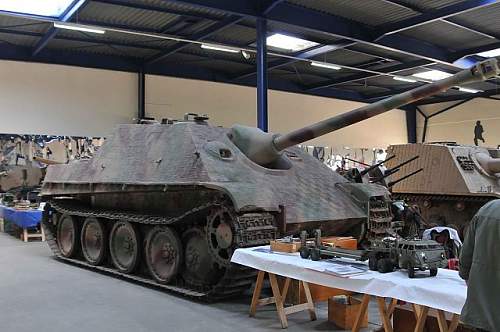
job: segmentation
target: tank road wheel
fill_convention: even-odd
[[[207,217],[207,239],[209,248],[216,261],[220,266],[225,267],[230,266],[230,259],[234,250],[233,245],[233,217],[228,210],[222,207],[212,209],[212,210]]]
[[[321,260],[321,256],[320,249],[318,248],[312,248],[311,253],[311,260],[316,261],[317,261]]]
[[[57,243],[62,256],[69,258],[75,255],[78,247],[79,247],[79,227],[76,218],[71,216],[67,214],[63,214],[59,220],[57,226]]]
[[[410,262],[409,261],[407,265],[408,277],[410,278],[414,278],[415,276],[415,270],[413,264]]]
[[[209,249],[206,233],[198,228],[192,228],[183,233],[182,242],[184,245],[184,264],[182,274],[183,278],[188,284],[196,286],[209,286],[215,284],[224,272],[224,270],[219,267]]]
[[[82,228],[81,235],[81,246],[83,255],[87,262],[92,265],[98,265],[102,263],[106,255],[107,241],[106,235],[106,231],[104,225],[101,221],[96,218],[92,217],[86,218]]]
[[[120,272],[127,273],[133,272],[137,266],[140,256],[140,238],[139,233],[135,226],[128,222],[118,221],[114,225],[110,233],[109,246],[112,263]]]
[[[148,269],[151,275],[158,283],[165,284],[169,283],[177,274],[182,261],[183,249],[179,238],[175,231],[167,227],[156,226],[149,231],[146,238],[145,251],[146,261]]]
[[[368,265],[370,270],[373,271],[377,271],[378,267],[378,261],[376,256],[375,255],[371,255],[369,258]]]

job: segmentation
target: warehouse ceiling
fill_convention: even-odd
[[[185,0],[179,1],[143,0],[56,0],[67,3],[66,7],[51,14],[17,13],[0,3],[0,58],[4,59],[73,65],[180,77],[254,86],[256,82],[256,67],[255,54],[257,18],[264,17],[268,19],[268,37],[277,34],[296,37],[312,43],[307,48],[295,51],[270,46],[268,60],[269,88],[286,91],[366,102],[371,102],[425,84],[430,80],[417,78],[413,74],[434,70],[453,74],[490,55],[483,52],[500,49],[500,2],[484,0],[287,0]],[[471,84],[422,100],[419,104],[468,99],[474,97],[486,97],[499,94],[500,79],[492,79],[486,82]],[[104,33],[54,27],[54,21],[58,22],[103,28]]]

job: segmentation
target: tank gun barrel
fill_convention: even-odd
[[[392,174],[400,170],[399,169],[399,168],[419,158],[419,156],[414,156],[416,157],[413,157],[387,170],[386,173],[388,173]]]
[[[356,163],[360,164],[366,167],[370,167],[370,165],[363,162],[357,161],[357,160],[346,157],[343,157],[343,159]]]
[[[384,160],[369,167],[360,172],[360,175],[361,177],[367,174],[374,169],[380,166],[384,163],[396,157],[397,156],[393,155]]]
[[[493,175],[497,173],[500,173],[500,158],[494,158],[489,155],[485,153],[477,153],[476,156],[477,161],[478,161],[481,166],[488,174]]]
[[[499,64],[495,58],[491,58],[477,64],[468,69],[459,72],[447,78],[407,91],[359,108],[293,131],[283,135],[275,135],[263,132],[258,129],[237,125],[233,126],[230,136],[234,144],[250,159],[259,165],[267,165],[271,164],[279,159],[282,151],[287,148],[343,128],[381,114],[391,110],[433,95],[458,85],[483,81],[500,74]]]
[[[393,96],[386,99],[382,100],[316,123],[275,138],[274,143],[276,150],[280,151],[292,146],[343,128],[391,110],[446,90],[457,85],[465,84],[475,82],[482,81],[495,76],[500,73],[497,60],[495,59],[489,59],[449,77]]]
[[[399,179],[396,180],[388,183],[387,186],[389,188],[390,188],[400,182],[423,171],[423,168],[421,168],[404,176]]]

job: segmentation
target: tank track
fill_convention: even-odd
[[[121,220],[139,224],[154,225],[172,225],[197,213],[224,204],[219,202],[211,202],[197,207],[179,216],[171,217],[148,215],[109,210],[93,209],[81,205],[69,199],[48,201],[45,209],[42,223],[46,236],[46,240],[55,257],[62,261],[129,280],[136,283],[176,293],[194,299],[206,301],[215,301],[237,295],[249,289],[256,276],[256,271],[250,268],[231,263],[218,283],[209,289],[198,289],[181,285],[166,285],[160,284],[142,275],[123,273],[110,266],[94,266],[81,259],[64,257],[60,251],[55,235],[55,225],[50,222],[49,214],[50,210],[81,217],[95,217],[107,221]],[[237,217],[236,224],[236,231],[237,247],[248,247],[267,244],[276,237],[276,228],[274,224],[274,216],[269,213],[248,213]]]

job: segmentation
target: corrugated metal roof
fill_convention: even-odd
[[[33,47],[36,43],[38,40],[38,38],[29,36],[17,35],[12,34],[0,33],[0,47],[2,47],[2,43],[4,43],[25,47]]]
[[[88,20],[128,26],[131,28],[141,28],[161,30],[166,25],[177,18],[179,16],[153,11],[131,8],[104,3],[90,2],[78,15],[77,20],[87,21]]]
[[[133,47],[113,46],[90,42],[74,41],[64,40],[58,39],[54,39],[47,47],[50,49],[60,49],[66,51],[72,51],[89,53],[94,54],[112,55],[117,56],[123,57],[140,58],[145,58],[151,56],[156,51],[150,50],[137,48]]]
[[[254,43],[256,39],[256,33],[255,29],[243,26],[237,25],[232,26],[227,28],[217,33],[210,37],[210,40],[218,41],[218,42],[231,44],[238,45],[248,45]]]
[[[496,4],[465,13],[454,17],[454,21],[461,22],[468,25],[478,29],[483,32],[488,33],[500,37],[500,3],[496,3]],[[460,47],[460,49],[466,48],[468,47]]]
[[[348,49],[356,51],[368,53],[379,57],[402,62],[408,62],[417,60],[420,58],[403,53],[392,51],[383,48],[379,48],[366,44],[359,43],[353,46],[349,46]]]
[[[180,3],[161,0],[122,0],[123,2],[130,3],[141,4],[155,6],[161,8],[167,9],[171,9],[175,11],[184,12],[186,15],[193,14],[204,16],[216,19],[220,19],[228,16],[228,14],[218,10],[214,10]]]
[[[18,31],[23,31],[43,33],[47,31],[52,24],[44,22],[39,22],[31,20],[16,17],[0,16],[0,29],[12,29]]]
[[[457,50],[466,45],[470,48],[489,44],[491,43],[491,39],[463,29],[445,23],[440,21],[436,21],[428,24],[421,25],[409,30],[405,31],[401,34],[411,37],[453,50]]]
[[[289,2],[307,8],[316,10],[330,14],[344,17],[354,21],[373,26],[376,26],[399,21],[400,20],[412,17],[418,15],[418,14],[411,10],[387,2],[383,2],[379,0],[318,0],[311,1],[305,0],[289,0]]]
[[[405,4],[413,8],[414,7],[418,8],[422,10],[436,9],[448,6],[454,4],[459,3],[464,1],[462,0],[399,0],[400,3]]]
[[[173,1],[155,0],[91,0],[72,21],[81,22],[91,22],[96,25],[113,26],[136,31],[165,33],[187,38],[191,38],[232,14]],[[289,0],[287,4],[299,9],[306,9],[345,18],[356,27],[356,22],[362,23],[360,30],[367,26],[383,26],[420,15],[417,11],[424,12],[462,2],[462,0]],[[56,37],[49,41],[48,46],[52,54],[59,50],[64,51],[64,55],[72,53],[127,57],[138,63],[179,43],[148,36],[132,35],[108,31],[103,35],[64,30],[58,30]],[[215,78],[219,72],[231,79],[255,70],[255,53],[250,53],[250,59],[245,59],[241,53],[234,54],[204,50],[197,44],[193,44],[161,60],[157,67],[181,65],[185,68],[194,68],[188,75],[196,76],[198,68],[209,69]],[[315,60],[381,71],[384,67],[414,62],[422,57],[377,46],[375,40],[372,44],[360,42],[353,45],[314,57]],[[434,45],[445,51],[467,49],[499,42],[481,34],[440,21],[434,21],[396,34],[412,38],[423,45]],[[312,87],[371,74],[344,68],[338,71],[314,67],[307,61],[298,61],[269,71],[272,77],[291,82],[303,87]],[[23,46],[22,54],[26,54],[26,47],[33,49],[52,25],[19,18],[0,16],[0,44],[4,39],[7,44]],[[500,37],[500,3],[480,9],[470,11],[452,18],[453,22]],[[245,18],[237,24],[215,33],[205,40],[230,45],[254,45],[256,37],[255,18]],[[411,87],[412,83],[398,82],[389,77],[380,76],[347,83],[338,83],[335,87],[367,94],[382,94]],[[342,39],[328,33],[323,33],[298,26],[268,21],[268,34],[278,32],[299,37],[325,45],[337,43]],[[492,90],[497,86],[490,82],[474,84],[470,86],[482,90]],[[451,65],[428,65],[428,68],[441,68],[451,73],[459,70]],[[399,75],[411,75],[423,68],[399,71]],[[268,56],[269,63],[285,59]],[[8,29],[15,30],[13,34],[7,34]],[[309,18],[304,14],[304,23]]]
[[[365,54],[344,49],[338,49],[331,52],[321,55],[317,56],[312,59],[316,60],[334,63],[341,65],[345,65],[350,66],[360,65],[368,62],[372,62],[377,58],[372,56]]]

